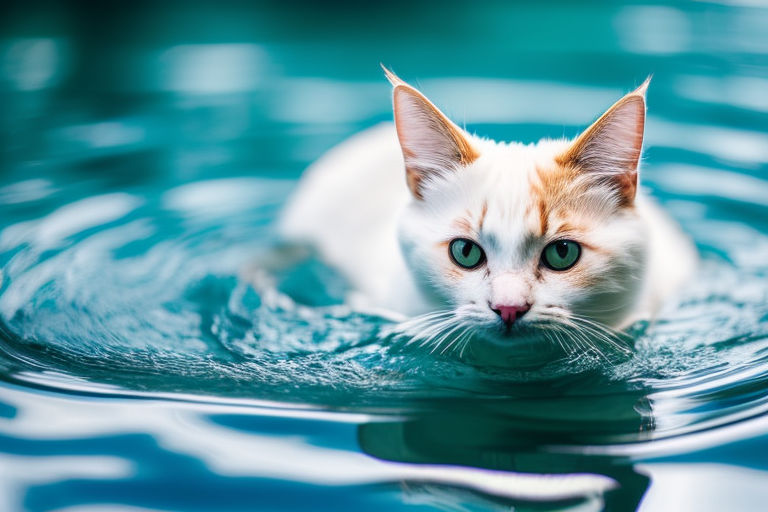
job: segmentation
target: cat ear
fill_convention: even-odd
[[[388,79],[393,86],[393,104],[395,123],[405,163],[407,184],[415,198],[422,199],[422,189],[424,181],[432,176],[451,171],[459,167],[473,162],[479,155],[469,142],[467,134],[452,122],[419,91],[403,81],[393,73],[382,66]]]
[[[637,187],[638,165],[642,147],[646,112],[645,94],[650,80],[650,76],[634,91],[626,95],[618,101],[576,139],[568,150],[558,157],[558,163],[576,170],[582,175],[592,176],[601,183],[610,183],[618,193],[621,205],[626,206],[633,203]]]

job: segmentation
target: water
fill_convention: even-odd
[[[601,6],[484,4],[480,6],[410,4],[279,7],[275,4],[135,4],[112,7],[29,8],[13,5],[0,24],[0,441],[0,509],[40,511],[235,510],[761,510],[768,495],[768,137],[768,9],[703,2],[679,7],[638,4]],[[606,360],[591,354],[532,367],[477,365],[379,336],[389,321],[348,311],[339,302],[344,282],[314,260],[279,275],[280,289],[311,305],[296,307],[255,292],[242,277],[245,268],[264,259],[276,243],[272,222],[306,165],[347,136],[390,117],[388,90],[377,64],[380,60],[417,84],[458,121],[486,136],[528,141],[544,136],[573,135],[627,90],[653,72],[643,181],[695,241],[703,259],[696,280],[654,323],[633,325],[634,354]]]

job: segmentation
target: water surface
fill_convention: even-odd
[[[420,4],[284,8],[273,4],[144,4],[98,9],[12,8],[0,32],[0,456],[0,508],[7,510],[517,510],[760,510],[768,495],[768,415],[768,36],[768,9],[702,2],[681,7],[635,4],[605,6],[484,4],[478,7]],[[585,352],[532,367],[481,365],[380,336],[392,324],[385,319],[354,313],[339,305],[344,283],[318,261],[308,261],[279,275],[280,289],[306,304],[300,306],[260,294],[243,279],[243,271],[276,247],[273,221],[306,165],[350,134],[390,118],[389,89],[378,67],[379,60],[422,88],[445,111],[481,135],[523,141],[574,135],[625,92],[653,73],[642,180],[644,188],[661,202],[695,241],[702,259],[695,281],[652,322],[631,327],[635,350],[624,358]]]

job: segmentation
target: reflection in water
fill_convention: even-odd
[[[450,409],[417,416],[403,421],[377,422],[362,424],[357,432],[362,451],[381,459],[415,464],[445,465],[491,469],[529,477],[510,491],[505,506],[526,510],[525,500],[539,502],[536,509],[546,501],[553,510],[600,510],[604,507],[617,510],[634,510],[648,487],[648,477],[635,471],[629,459],[581,453],[577,450],[568,449],[569,445],[615,442],[633,432],[639,433],[640,440],[653,423],[643,392],[627,391],[580,399],[543,397],[510,401],[500,400],[485,404],[468,400],[462,404],[452,403]],[[576,475],[601,475],[614,481],[615,485],[607,489],[598,481],[583,480],[584,486],[563,485]],[[585,508],[585,502],[597,497],[598,501]],[[436,490],[427,486],[421,491],[431,494]],[[562,480],[552,479],[553,475],[560,475]]]
[[[171,420],[151,429],[145,413],[127,405],[123,416],[113,416],[105,430],[144,431],[188,457],[207,460],[207,453],[219,454],[210,464],[238,465],[259,478],[282,475],[273,461],[294,454],[283,478],[339,486],[355,475],[366,482],[403,481],[408,502],[485,508],[514,507],[634,510],[658,467],[638,467],[636,462],[656,458],[659,440],[707,431],[761,414],[765,407],[765,286],[759,275],[763,267],[742,266],[741,275],[722,265],[705,265],[699,285],[691,287],[683,300],[652,325],[637,325],[634,357],[610,363],[593,357],[556,361],[535,370],[479,366],[380,339],[376,334],[389,323],[379,318],[358,315],[337,306],[340,283],[315,261],[282,275],[283,289],[303,292],[309,301],[330,306],[305,307],[268,299],[230,273],[271,241],[265,222],[272,217],[287,189],[281,180],[242,178],[186,184],[163,192],[160,200],[123,194],[96,196],[58,208],[23,228],[9,225],[0,237],[12,251],[0,300],[3,379],[29,387],[161,399],[208,400],[300,410],[320,407],[377,415],[358,425],[359,449],[379,460],[401,465],[359,469],[367,464],[343,449],[322,453],[277,442],[279,431],[239,433],[242,423],[227,421],[213,429],[190,417],[183,425],[198,425],[196,433],[180,436]],[[67,410],[87,420],[66,434],[59,423],[46,423],[31,416],[26,423],[16,418],[7,433],[18,438],[46,424],[54,436],[93,435],[97,424],[86,408],[79,414],[70,406]],[[331,460],[344,474],[317,473]],[[727,237],[734,260],[744,243]],[[757,272],[750,285],[734,286],[748,272]],[[231,240],[258,241],[248,252]],[[163,233],[176,231],[185,236],[171,244]],[[237,458],[237,453],[261,453],[261,457]],[[267,417],[275,412],[262,408],[255,414]],[[31,409],[20,402],[18,410],[28,413]],[[254,213],[265,221],[253,223]]]
[[[498,501],[524,497],[537,500],[576,500],[584,494],[593,499],[614,486],[613,480],[599,475],[580,474],[561,477],[552,476],[544,481],[536,476],[462,467],[454,464],[419,464],[383,462],[349,449],[354,443],[355,423],[371,420],[361,415],[332,415],[315,411],[268,410],[251,403],[247,407],[227,405],[141,402],[120,399],[84,401],[66,397],[42,395],[34,404],[15,410],[12,423],[0,424],[0,447],[10,448],[3,440],[12,437],[16,442],[11,456],[0,456],[0,464],[10,464],[24,455],[32,442],[44,443],[39,454],[49,467],[35,475],[31,473],[40,464],[28,462],[10,476],[7,485],[29,485],[33,482],[44,489],[53,487],[71,473],[56,471],[68,463],[78,463],[77,478],[94,479],[96,487],[108,485],[111,480],[131,480],[139,473],[156,470],[157,463],[184,462],[188,465],[182,471],[189,478],[208,474],[207,480],[224,477],[245,479],[252,484],[264,480],[291,482],[298,487],[322,486],[326,489],[378,485],[400,482],[416,487],[424,485],[434,488],[469,489]],[[96,445],[90,457],[75,459],[62,456],[75,448],[84,434],[92,439],[113,440]],[[23,392],[5,385],[1,390],[7,408],[22,404]],[[161,494],[142,496],[140,505],[153,506],[165,499]],[[169,493],[194,492],[178,482],[168,488]],[[136,457],[136,448],[156,453],[148,461]],[[103,463],[102,472],[97,475],[91,469],[95,463]],[[2,496],[11,504],[14,496],[10,494]],[[200,461],[205,464],[189,464],[188,460]]]
[[[464,467],[485,468],[503,472],[519,477],[508,482],[512,485],[498,499],[505,498],[505,506],[525,510],[525,502],[538,502],[537,509],[550,510],[584,509],[584,502],[596,499],[599,506],[587,510],[598,510],[606,506],[620,510],[631,510],[637,507],[648,486],[648,477],[635,471],[631,464],[607,457],[587,457],[557,451],[542,445],[528,444],[522,440],[513,440],[517,433],[500,423],[494,426],[483,424],[483,419],[457,421],[456,417],[438,417],[427,420],[365,424],[360,427],[358,436],[361,448],[368,454],[381,459],[423,465],[458,465]],[[616,483],[606,488],[605,483],[597,478],[584,478],[589,475],[606,477]],[[426,486],[421,492],[434,493],[434,487]]]

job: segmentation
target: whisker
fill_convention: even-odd
[[[425,324],[451,316],[454,314],[452,310],[442,310],[429,313],[412,318],[398,324],[394,328],[395,330],[401,332],[417,328]]]
[[[612,365],[615,361],[611,353],[632,354],[632,338],[629,334],[612,328],[583,315],[572,313],[560,308],[542,313],[538,325],[542,337],[573,361],[590,353]],[[475,333],[475,322],[460,308],[439,310],[420,315],[395,325],[391,331],[397,339],[408,338],[406,344],[415,344],[420,348],[427,348],[429,352],[443,354],[456,353],[462,358],[470,346]]]
[[[410,342],[421,339],[422,340],[418,347],[423,347],[435,341],[435,338],[441,338],[444,333],[454,325],[453,319],[447,319],[437,323],[429,329],[422,331],[422,333],[415,336]]]
[[[618,351],[625,355],[631,353],[630,349],[616,342],[613,338],[613,334],[599,329],[585,323],[579,323],[578,320],[572,319],[568,322],[574,330],[574,332],[586,347],[600,357],[611,363],[613,362],[600,347],[609,347]]]
[[[450,336],[458,330],[462,328],[462,324],[458,323],[444,333],[435,344],[435,345],[431,351],[433,353],[446,341],[450,339]],[[450,344],[444,348],[439,354],[443,354]]]
[[[563,352],[569,355],[572,353],[568,345],[567,338],[568,340],[567,333],[563,327],[557,324],[552,324],[552,334],[555,339]]]
[[[465,347],[464,342],[470,337],[471,331],[471,325],[466,324],[462,324],[463,328],[451,344],[452,346],[452,352],[457,352],[460,348]],[[463,348],[459,354],[460,358],[463,354]]]
[[[628,353],[631,352],[630,344],[632,337],[628,334],[624,332],[616,330],[608,326],[578,315],[573,315],[572,320],[576,323],[580,324],[586,329],[594,333],[599,336],[612,346],[620,351]]]
[[[474,334],[474,330],[471,325],[468,325],[464,335],[464,338],[461,343],[461,348],[459,353],[459,357],[463,358],[465,351],[469,345],[470,341],[471,341]]]
[[[610,363],[613,363],[606,353],[604,349],[609,348],[624,355],[628,355],[632,353],[630,341],[632,336],[580,315],[569,313],[565,315],[559,315],[547,314],[543,315],[549,322],[550,328],[557,333],[560,346],[568,353],[576,351],[591,352]],[[560,334],[565,338],[565,343],[559,336]]]
[[[454,314],[452,310],[440,310],[415,317],[400,323],[392,327],[386,334],[389,335],[393,334],[396,339],[401,339],[405,337],[410,337],[406,344],[422,341],[421,346],[427,344],[431,338],[438,336],[453,323],[453,316]]]

